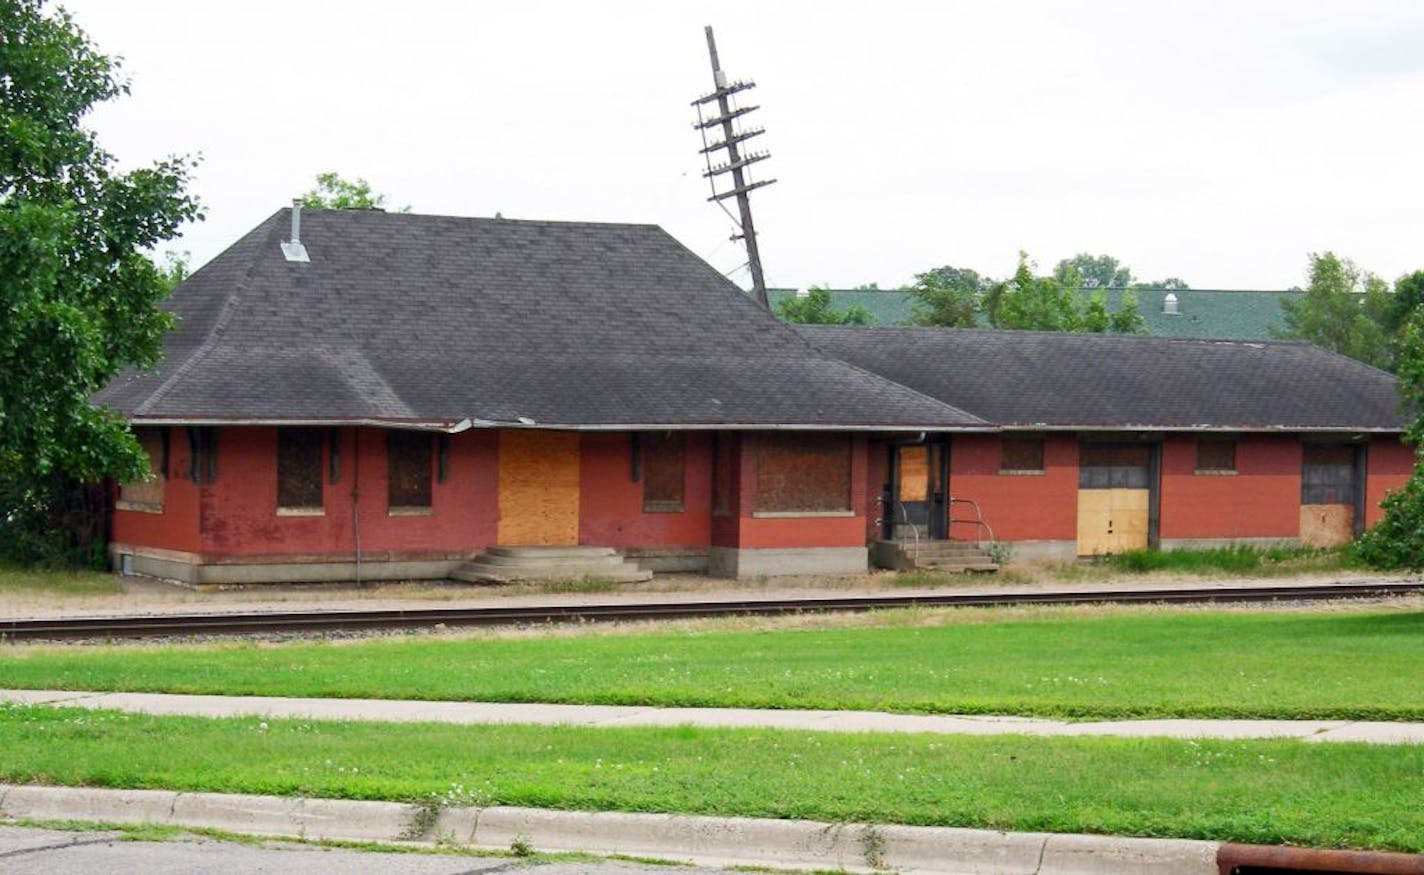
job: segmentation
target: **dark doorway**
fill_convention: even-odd
[[[942,540],[948,537],[948,520],[947,505],[949,470],[949,446],[947,438],[927,441],[889,445],[889,481],[884,499],[883,534],[887,540],[906,538]]]

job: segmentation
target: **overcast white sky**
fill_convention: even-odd
[[[1145,280],[1178,275],[1196,288],[1281,288],[1302,282],[1307,252],[1331,249],[1390,279],[1424,265],[1424,2],[1195,0],[1191,2],[768,2],[538,2],[455,2],[68,0],[62,3],[105,52],[123,56],[133,94],[101,107],[88,122],[127,167],[171,153],[202,154],[194,186],[208,213],[176,246],[201,264],[311,185],[320,170],[364,177],[394,205],[439,214],[656,223],[725,272],[745,261],[728,219],[709,202],[690,101],[712,89],[702,25],[714,25],[724,70],[759,85],[749,99],[773,157],[757,167],[780,182],[752,195],[768,282],[775,286],[897,284],[946,263],[1006,276],[1023,248],[1044,268],[1078,251],[1115,254]]]

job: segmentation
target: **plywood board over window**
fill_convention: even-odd
[[[1236,441],[1230,438],[1210,437],[1200,437],[1197,442],[1197,451],[1196,474],[1232,474],[1236,472]]]
[[[553,545],[578,545],[580,488],[580,440],[578,434],[557,432],[501,431],[499,437],[499,515],[497,539],[500,546]]]
[[[284,427],[277,430],[277,511],[279,515],[320,515],[323,511],[322,457],[323,441],[323,429],[307,427]]]
[[[851,441],[845,436],[812,434],[776,434],[759,436],[757,447],[757,513],[781,514],[850,512],[851,508]]]
[[[392,514],[428,512],[431,506],[432,454],[432,437],[425,432],[403,431],[392,431],[387,434],[388,478],[388,507]]]
[[[1006,437],[1001,439],[1001,454],[1000,473],[1013,474],[1038,474],[1044,472],[1044,438],[1036,437]]]
[[[162,513],[166,485],[167,449],[166,430],[154,428],[139,428],[134,431],[135,437],[147,457],[152,479],[121,484],[117,508],[125,510],[137,510],[153,513]]]
[[[645,434],[641,436],[640,445],[642,456],[643,496],[643,508],[645,512],[682,512],[684,508],[684,493],[685,471],[683,434],[679,432]]]

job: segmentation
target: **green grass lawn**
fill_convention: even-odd
[[[841,627],[632,631],[583,630],[465,638],[419,637],[341,643],[241,644],[174,646],[13,646],[0,650],[0,687],[152,691],[198,693],[777,708],[877,709],[909,712],[1018,714],[1078,717],[1238,717],[1424,720],[1424,611],[1248,612],[1148,609],[963,610],[888,612],[866,627],[864,618]]]
[[[0,781],[397,800],[444,797],[458,804],[501,804],[584,810],[648,811],[1116,834],[1424,851],[1424,748],[1270,741],[1251,742],[850,734],[690,728],[607,729],[531,726],[463,726],[162,717],[39,707],[0,707]]]
[[[69,595],[105,595],[118,593],[123,590],[117,575],[91,570],[54,570],[29,568],[0,561],[0,592],[39,592]]]

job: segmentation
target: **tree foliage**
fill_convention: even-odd
[[[988,291],[989,283],[974,270],[944,266],[916,275],[916,283],[908,289],[912,298],[912,321],[915,325],[945,327],[973,327],[976,323],[976,316],[981,306],[981,299]]]
[[[1424,307],[1417,306],[1401,330],[1398,343],[1398,371],[1405,410],[1415,418],[1404,437],[1404,441],[1415,448],[1415,464],[1410,478],[1401,490],[1389,493],[1381,504],[1385,512],[1382,520],[1364,534],[1356,546],[1357,554],[1366,562],[1377,567],[1424,570]]]
[[[1322,347],[1382,368],[1392,368],[1394,356],[1392,332],[1388,323],[1396,297],[1392,295],[1385,281],[1361,269],[1352,262],[1329,251],[1309,254],[1309,282],[1299,299],[1283,301],[1284,337],[1305,340]]]
[[[1098,287],[1085,299],[1080,290],[1087,288],[1072,266],[1065,267],[1062,261],[1054,276],[1045,277],[1035,276],[1028,254],[1020,251],[1018,265],[1012,278],[997,285],[986,298],[987,317],[996,328],[1091,333],[1141,333],[1144,326],[1134,291],[1123,291],[1117,310],[1110,310],[1106,289]]]
[[[861,305],[853,305],[842,311],[833,308],[830,289],[812,286],[805,297],[789,296],[778,301],[775,309],[777,317],[787,322],[807,324],[850,325],[869,325],[872,321],[871,312]]]
[[[1134,278],[1131,270],[1117,259],[1109,255],[1092,255],[1088,253],[1080,253],[1072,257],[1062,260],[1054,267],[1053,278],[1062,286],[1088,289],[1107,288],[1125,288],[1133,284]]]
[[[386,195],[373,192],[369,183],[363,178],[357,177],[354,181],[346,179],[335,172],[317,173],[315,187],[301,195],[300,202],[304,208],[319,209],[385,209]],[[400,211],[409,211],[407,206]]]
[[[121,418],[90,405],[89,397],[127,366],[151,367],[161,355],[163,335],[173,322],[157,305],[168,290],[146,251],[176,234],[181,223],[199,217],[198,203],[185,192],[193,161],[175,156],[129,173],[116,173],[113,159],[80,122],[94,105],[128,92],[115,60],[100,53],[63,10],[45,11],[42,0],[6,0],[0,4],[0,312],[5,312],[5,330],[0,333],[0,499],[0,528],[10,528],[18,517],[51,499],[56,484],[147,476],[147,462]]]

